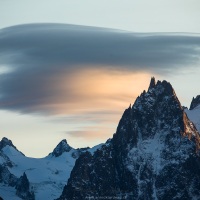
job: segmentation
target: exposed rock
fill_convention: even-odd
[[[13,144],[11,140],[10,140],[5,137],[4,136],[0,142],[0,150],[4,148],[4,147],[8,145],[9,146],[11,146],[15,148],[16,150],[16,148]]]
[[[30,192],[30,186],[29,181],[25,173],[19,178],[19,180],[17,182],[15,189],[16,187],[16,195],[23,199],[28,200],[34,200],[35,198],[34,194],[31,190]]]
[[[153,88],[154,88],[156,84],[155,77],[152,77],[150,83],[148,90],[148,91]]]
[[[159,81],[154,85],[155,81],[152,77],[148,91],[141,94],[136,100],[132,108],[126,109],[118,125],[117,130],[112,139],[98,150],[92,155],[88,152],[81,155],[77,160],[67,184],[64,189],[62,194],[59,200],[76,200],[89,198],[100,199],[117,198],[135,200],[149,200],[157,199],[161,200],[196,199],[200,199],[200,159],[199,155],[200,143],[200,136],[192,122],[188,118],[181,105],[170,83],[166,81]]]
[[[193,97],[190,107],[190,110],[192,110],[198,106],[199,104],[200,106],[200,95],[197,95],[196,98]]]
[[[61,155],[63,154],[61,153],[68,152],[73,148],[70,146],[69,146],[66,140],[67,139],[63,139],[56,147],[53,151],[52,154],[53,156],[57,157]]]
[[[15,176],[11,173],[10,172],[6,166],[2,165],[0,165],[0,183],[3,183],[9,186],[14,187],[16,185],[17,181],[17,177]]]

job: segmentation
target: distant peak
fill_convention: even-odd
[[[65,147],[67,147],[65,146],[70,147],[66,139],[65,139],[61,140],[61,142],[56,146],[61,146]]]
[[[1,141],[7,142],[10,143],[11,142],[12,144],[12,141],[5,137],[3,137]]]
[[[151,77],[150,85],[149,86],[148,91],[154,87],[155,87],[156,84],[155,77]]]
[[[200,106],[200,95],[197,95],[196,98],[193,97],[190,107],[190,110],[192,110],[198,106],[199,104]]]
[[[13,145],[12,141],[5,137],[4,136],[0,142],[0,150],[4,148],[4,147],[8,145],[9,146],[13,146],[11,147],[17,148]]]
[[[52,154],[53,156],[57,157],[61,155],[63,154],[61,153],[68,152],[73,148],[68,144],[66,139],[63,139],[56,147],[53,151]]]
[[[68,144],[66,139],[62,139],[64,140],[60,140],[62,141],[58,144],[62,143],[65,144],[63,143]]]

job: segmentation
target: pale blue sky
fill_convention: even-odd
[[[126,0],[122,1],[110,0],[109,1],[105,0],[98,1],[90,0],[58,0],[60,1],[51,0],[31,1],[23,0],[14,1],[10,0],[0,0],[0,28],[1,28],[18,24],[42,22],[66,23],[84,25],[112,28],[127,30],[137,32],[187,32],[200,33],[200,0],[141,0]]]
[[[160,45],[154,47],[151,37],[147,40],[152,46],[151,56],[159,53],[160,58],[152,60],[146,52],[143,39],[140,44],[139,58],[135,60],[130,56],[123,56],[121,65],[138,64],[143,70],[132,71],[133,75],[126,75],[128,69],[120,71],[119,65],[115,74],[110,74],[108,64],[117,65],[114,58],[103,61],[102,56],[95,65],[96,69],[101,69],[100,73],[86,70],[92,66],[84,67],[85,71],[71,72],[65,76],[70,80],[66,82],[61,75],[57,76],[66,84],[60,84],[52,73],[48,74],[52,81],[57,81],[55,85],[51,83],[51,89],[41,85],[38,91],[36,86],[40,84],[40,79],[36,79],[35,85],[29,71],[26,71],[22,68],[7,79],[0,80],[5,85],[0,87],[1,91],[0,98],[4,94],[15,97],[13,101],[18,97],[22,98],[27,97],[27,90],[13,90],[20,87],[14,80],[21,80],[25,87],[33,84],[34,92],[31,97],[34,100],[34,95],[45,92],[45,96],[39,95],[30,105],[18,100],[13,106],[1,106],[0,113],[0,137],[8,137],[26,155],[39,157],[47,155],[57,144],[61,139],[66,138],[71,146],[78,147],[91,146],[103,142],[113,134],[123,111],[129,104],[134,102],[137,95],[148,87],[148,82],[151,76],[155,75],[157,79],[165,79],[171,82],[182,104],[189,106],[192,97],[200,94],[199,86],[200,66],[198,54],[199,50],[187,45],[195,45],[193,41],[198,41],[195,48],[199,48],[200,20],[200,0],[142,0],[138,1],[132,0],[119,1],[113,0],[103,0],[99,1],[89,0],[70,0],[61,0],[57,1],[49,0],[34,1],[20,0],[16,1],[8,0],[0,0],[0,39],[11,52],[16,52],[11,56],[0,47],[0,74],[7,72],[8,66],[11,70],[25,64],[34,63],[37,76],[40,68],[48,64],[47,59],[40,59],[39,54],[29,54],[33,57],[26,56],[31,52],[21,46],[27,42],[20,43],[20,37],[16,36],[17,40],[12,39],[8,46],[8,38],[4,28],[16,25],[35,23],[59,23],[118,29],[136,33],[150,33]],[[87,95],[80,93],[70,93],[71,89],[76,90],[84,89],[82,85],[76,83],[80,80],[86,82],[85,88],[94,83],[97,88],[111,81],[109,89],[113,91],[114,102],[110,100],[111,96],[100,88],[97,89],[98,93],[91,87]],[[190,39],[184,43],[176,43],[172,42],[176,37],[170,38],[168,32],[175,33],[179,36],[184,35],[196,36],[197,40]],[[169,55],[169,61],[167,55],[163,54],[162,47],[169,40],[169,47],[177,53]],[[36,53],[40,52],[40,46],[29,43],[29,47]],[[100,45],[97,41],[91,51],[94,59],[98,55],[92,52]],[[59,69],[64,69],[62,65],[52,56],[50,61],[59,64]],[[87,81],[91,74],[96,78],[102,79],[103,82],[95,80]],[[136,49],[128,45],[122,48],[135,52]],[[164,41],[158,42],[160,35],[166,35]],[[77,60],[81,59],[79,55],[89,55],[84,50],[83,54],[79,52]],[[74,86],[71,88],[62,86],[69,83]],[[123,83],[126,91],[121,95]],[[172,44],[179,44],[179,48],[174,48]],[[12,33],[15,38],[16,29],[14,28]],[[59,56],[59,45],[55,48]],[[140,59],[143,52],[145,60]],[[97,100],[103,96],[101,103]],[[114,49],[116,54],[118,55],[118,49]],[[117,74],[122,72],[122,78]],[[84,64],[92,63],[87,60]],[[151,69],[147,73],[144,69]],[[45,71],[41,71],[42,78]],[[113,49],[108,48],[108,53]],[[149,61],[149,66],[144,63]],[[41,51],[44,56],[44,48]],[[51,54],[46,53],[47,58]],[[134,73],[138,73],[138,79]],[[32,37],[27,36],[31,41]],[[58,44],[62,46],[62,41]],[[52,89],[54,93],[48,91]],[[78,100],[74,102],[76,96]],[[40,64],[45,61],[44,65]],[[118,44],[123,45],[123,42]]]

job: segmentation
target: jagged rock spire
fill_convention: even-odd
[[[17,183],[15,189],[16,187],[16,195],[23,199],[30,200],[35,200],[35,196],[33,192],[31,191],[30,190],[30,184],[25,172],[24,172],[22,176],[19,179]]]
[[[155,77],[152,77],[150,83],[148,90],[148,92],[151,88],[155,87],[156,83],[155,81]]]
[[[193,97],[190,107],[190,111],[191,110],[198,106],[199,104],[200,106],[200,95],[197,95],[196,98]]]

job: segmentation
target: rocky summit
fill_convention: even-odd
[[[75,165],[59,199],[60,200],[108,199],[146,200],[177,200],[200,199],[200,136],[194,124],[188,118],[179,101],[173,88],[169,82],[165,81],[156,81],[152,78],[147,92],[145,91],[137,98],[134,104],[126,109],[123,114],[113,138],[108,141],[92,154],[87,151],[81,155],[76,161]]]
[[[197,95],[196,98],[193,97],[190,107],[190,110],[192,110],[198,106],[200,105],[200,95]]]
[[[64,153],[64,152],[68,152],[73,149],[72,148],[72,147],[69,146],[66,140],[67,139],[63,139],[56,147],[53,151],[52,154],[52,156],[58,157]]]

